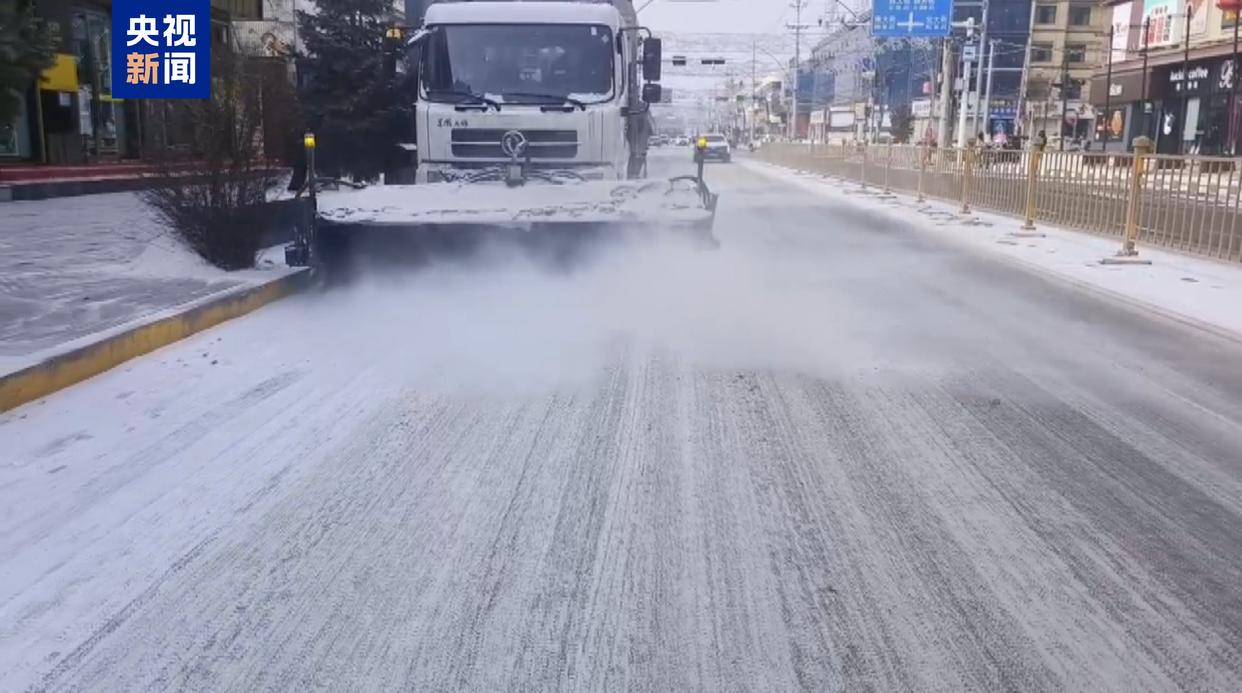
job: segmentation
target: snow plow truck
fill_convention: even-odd
[[[712,231],[717,200],[699,174],[659,180],[646,178],[651,104],[661,101],[661,42],[639,25],[631,0],[451,0],[431,3],[420,23],[407,30],[405,68],[414,72],[413,106],[415,142],[402,145],[415,159],[413,183],[319,190],[316,199],[316,235],[342,242],[357,234],[407,230],[430,231],[442,238],[474,230],[552,231],[553,235],[629,227],[688,235],[697,242],[714,247]]]

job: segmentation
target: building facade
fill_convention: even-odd
[[[961,99],[962,90],[957,90],[958,97],[955,110],[967,108],[969,133],[982,132],[995,139],[1001,132],[1010,137],[1020,129],[1019,109],[1023,91],[1023,71],[1026,61],[1026,49],[1031,33],[1032,0],[989,0],[985,23],[983,4],[955,4],[954,17],[958,23],[972,18],[977,28],[973,41],[977,46],[978,61],[973,65],[972,82],[967,91],[971,94],[966,100]],[[981,69],[991,50],[991,94],[987,99],[987,74]],[[960,47],[954,65],[955,74],[960,78],[964,71]],[[963,29],[954,29],[954,35],[959,45],[966,41]],[[985,100],[987,114],[976,114],[983,109]]]
[[[1127,0],[1109,4],[1109,49],[1094,71],[1091,96],[1093,105],[1104,114],[1099,136],[1111,143],[1111,148],[1130,147],[1135,137],[1143,134],[1154,140],[1157,152],[1212,155],[1235,155],[1242,152],[1239,131],[1242,115],[1234,59],[1236,12],[1224,10],[1206,0]]]
[[[164,105],[117,99],[112,97],[111,0],[40,0],[36,7],[37,15],[56,26],[60,38],[53,65],[23,93],[23,110],[12,123],[0,124],[0,162],[37,162],[53,164],[80,164],[139,159],[150,146],[150,132],[167,124],[168,114]],[[232,44],[228,0],[213,0],[211,8],[213,52],[231,50]]]
[[[1060,148],[1067,142],[1085,142],[1091,140],[1096,129],[1097,111],[1091,104],[1091,80],[1095,67],[1104,61],[1111,13],[1106,7],[1085,0],[1038,0],[1033,6],[1029,55],[1029,66],[1024,103],[1024,114],[1032,133],[1042,131]]]
[[[146,159],[158,149],[193,147],[186,132],[178,123],[176,103],[165,101],[128,101],[112,97],[111,0],[39,0],[35,10],[41,18],[54,24],[60,37],[53,66],[23,93],[23,111],[10,123],[0,123],[0,163],[32,162],[58,165],[102,163]],[[247,62],[257,85],[269,85],[273,79],[296,80],[293,57],[301,47],[297,32],[297,11],[314,12],[315,0],[211,0],[211,38],[213,55],[239,52],[254,59]],[[268,157],[284,158],[287,124],[282,114],[264,104],[264,143]],[[393,23],[404,23],[406,0],[393,0]]]

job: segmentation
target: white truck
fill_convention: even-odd
[[[417,75],[414,102],[416,141],[406,147],[416,152],[415,184],[379,186],[320,194],[317,206],[321,227],[450,225],[454,224],[516,226],[536,224],[614,223],[690,228],[710,240],[717,198],[698,177],[687,176],[664,180],[645,180],[651,104],[660,101],[661,42],[640,26],[631,0],[436,1],[408,37],[408,67]]]

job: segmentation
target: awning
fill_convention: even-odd
[[[55,62],[43,72],[40,84],[40,88],[47,91],[72,92],[76,93],[79,87],[76,56],[69,54],[57,53],[55,57]]]

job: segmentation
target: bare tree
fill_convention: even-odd
[[[175,105],[177,126],[185,128],[191,145],[188,150],[161,147],[158,184],[144,193],[144,199],[168,223],[172,232],[208,262],[227,271],[252,267],[265,229],[272,223],[274,213],[267,201],[268,192],[278,185],[278,174],[263,158],[263,89],[256,87],[262,81],[250,79],[245,57],[227,54],[214,60],[212,97],[206,100],[181,102]]]

